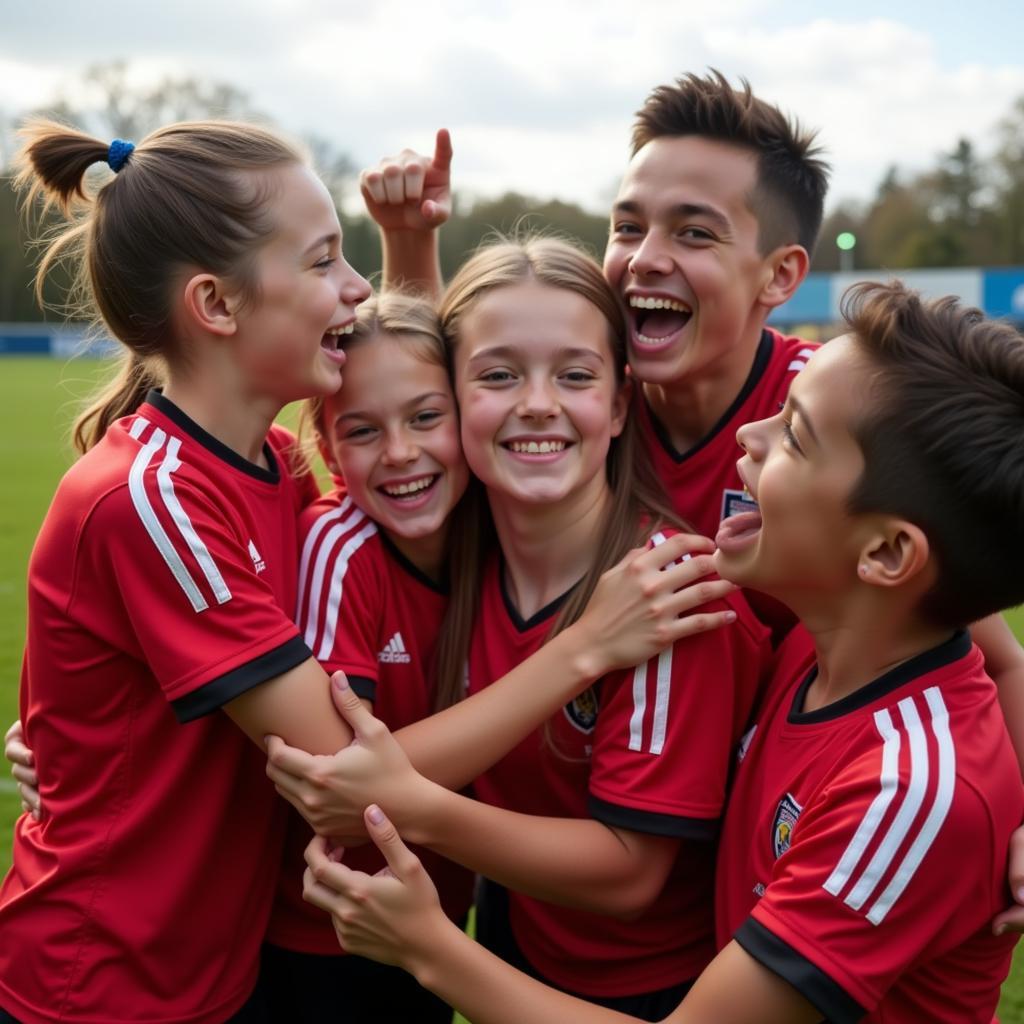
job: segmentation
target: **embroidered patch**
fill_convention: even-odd
[[[758,504],[743,490],[725,489],[723,495],[720,518],[723,520],[735,514],[758,510]]]
[[[596,692],[591,688],[575,698],[572,702],[564,706],[564,712],[567,719],[580,731],[584,733],[590,733],[595,729],[598,709],[598,702]]]
[[[792,834],[802,809],[791,794],[787,793],[778,804],[772,826],[772,844],[775,857],[778,858],[790,848]]]

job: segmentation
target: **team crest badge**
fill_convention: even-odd
[[[590,733],[595,729],[598,709],[597,695],[591,687],[564,707],[564,712],[567,718],[577,730],[583,733]]]
[[[735,514],[758,510],[758,505],[745,490],[727,489],[723,493],[721,516],[723,520]]]
[[[777,859],[790,848],[792,834],[802,809],[802,808],[788,792],[779,803],[776,810],[772,826],[772,842],[774,855]]]

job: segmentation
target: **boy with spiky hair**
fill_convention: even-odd
[[[717,882],[720,953],[667,1021],[760,1024],[866,1020],[900,1024],[990,1022],[1010,961],[1014,938],[993,935],[988,922],[1006,900],[1005,867],[1009,836],[1024,814],[1024,785],[983,658],[966,631],[966,624],[1024,600],[1024,449],[1024,338],[949,298],[932,304],[897,284],[861,286],[846,309],[850,332],[813,354],[780,412],[740,429],[740,475],[760,507],[727,519],[718,533],[718,566],[724,578],[768,593],[792,607],[802,622],[781,647],[766,699],[739,751],[740,762],[722,837]],[[546,988],[475,945],[440,913],[429,879],[376,806],[366,810],[367,827],[387,858],[391,872],[371,878],[336,863],[321,839],[308,849],[307,898],[332,912],[341,941],[351,951],[399,964],[478,1024],[610,1023],[630,1019]],[[398,750],[353,698],[344,708],[361,746],[393,764]]]

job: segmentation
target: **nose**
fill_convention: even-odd
[[[516,414],[525,419],[543,419],[552,418],[558,415],[560,407],[553,383],[546,377],[537,376],[527,380],[516,408]]]
[[[393,466],[405,465],[416,461],[420,454],[420,448],[413,438],[404,430],[395,430],[387,434],[385,441],[385,446],[383,454],[383,461],[387,464]]]
[[[646,233],[629,260],[629,271],[636,276],[642,276],[651,274],[666,275],[670,273],[672,268],[671,258],[665,246],[664,240],[654,231]]]
[[[737,430],[736,439],[739,446],[755,461],[761,461],[766,456],[768,445],[768,436],[771,426],[778,416],[745,424]]]
[[[343,271],[339,294],[342,303],[354,307],[369,298],[372,293],[372,288],[368,281],[350,266],[342,257],[340,261],[343,265]]]

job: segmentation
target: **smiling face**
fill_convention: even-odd
[[[549,505],[591,493],[597,496],[607,489],[605,463],[611,439],[621,433],[627,411],[626,391],[617,380],[606,320],[597,307],[575,292],[530,281],[489,290],[461,317],[455,349],[455,378],[462,419],[462,437],[467,463],[488,489],[493,500],[526,505]]]
[[[323,184],[309,168],[295,163],[272,173],[271,180],[276,230],[256,254],[258,298],[237,313],[241,344],[238,349],[254,391],[271,394],[283,403],[309,396],[333,394],[340,386],[344,353],[340,351],[338,335],[351,330],[357,305],[371,294],[369,284],[346,263],[341,252],[341,232],[333,202]]]
[[[757,180],[756,155],[744,148],[695,136],[656,138],[642,147],[629,165],[614,206],[604,264],[605,276],[627,311],[630,366],[639,380],[662,386],[720,370],[723,361],[736,361],[738,348],[749,347],[751,356],[768,309],[758,299],[772,275],[771,260],[759,253],[759,223],[748,204]]]
[[[844,336],[828,343],[811,357],[806,368],[795,378],[786,406],[774,417],[744,426],[736,436],[746,453],[738,464],[740,475],[760,509],[724,520],[717,538],[716,566],[723,577],[786,601],[798,611],[808,592],[816,597],[843,591],[856,581],[859,555],[863,545],[868,517],[850,515],[847,502],[864,470],[864,457],[850,427],[864,410],[869,372],[852,336]]]
[[[328,450],[324,454],[332,469],[339,469],[353,500],[394,538],[420,539],[438,533],[467,486],[468,472],[460,445],[457,410],[446,368],[424,359],[419,340],[380,333],[350,346],[343,389],[324,403],[323,420]]]

